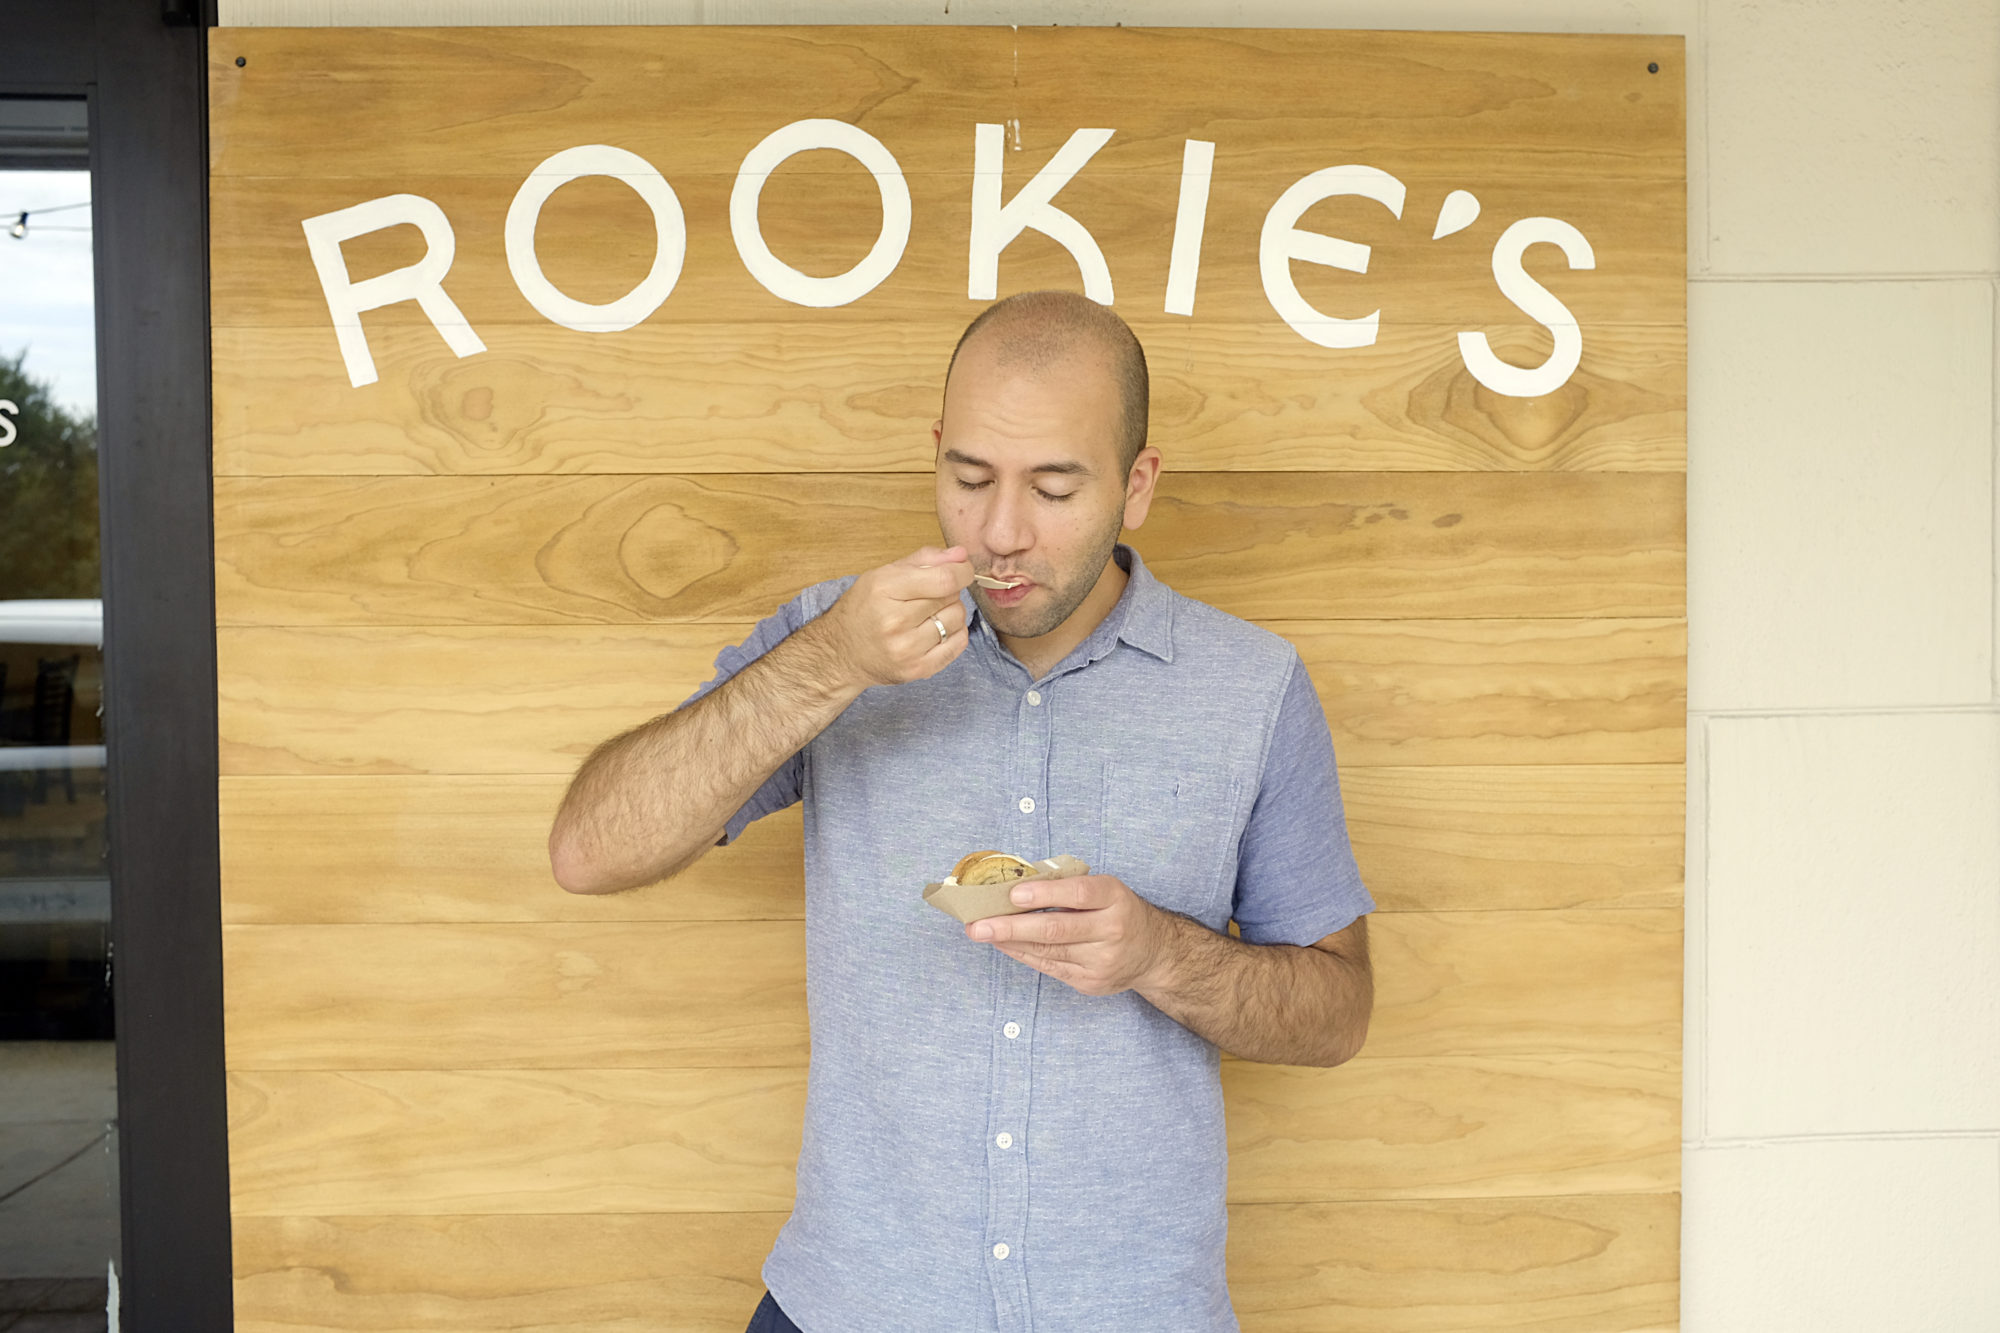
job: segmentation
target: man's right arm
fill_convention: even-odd
[[[602,743],[580,767],[557,813],[547,844],[556,882],[571,893],[604,894],[658,882],[691,865],[716,843],[726,825],[772,774],[825,728],[868,686],[918,679],[940,670],[965,649],[966,629],[957,591],[971,580],[964,554],[927,549],[861,576],[835,604],[696,701]],[[946,623],[947,636],[937,637],[932,616]]]

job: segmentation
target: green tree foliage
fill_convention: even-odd
[[[0,356],[0,398],[17,406],[19,415],[10,415],[17,437],[0,451],[0,599],[39,598],[96,598],[101,596],[98,530],[98,462],[94,416],[75,417],[55,402],[47,384],[24,371],[25,349],[10,361]]]

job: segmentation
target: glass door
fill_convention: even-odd
[[[108,1269],[120,1250],[114,1014],[112,1010],[96,411],[93,259],[86,105],[82,100],[0,98],[0,374],[0,1327],[106,1328]]]

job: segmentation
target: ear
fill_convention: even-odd
[[[1124,529],[1137,529],[1143,524],[1150,508],[1162,459],[1161,451],[1147,444],[1137,456],[1127,477],[1123,522]]]
[[[934,443],[934,465],[941,450],[942,422],[941,417],[932,423],[931,430]]]

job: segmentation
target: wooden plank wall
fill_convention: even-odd
[[[1677,1324],[1685,631],[1684,99],[1680,39],[1190,29],[220,29],[211,68],[216,547],[231,1165],[239,1329],[740,1329],[762,1289],[757,1269],[790,1204],[807,1057],[797,811],[771,819],[676,882],[602,899],[567,896],[550,879],[542,840],[568,775],[597,740],[668,709],[707,675],[713,652],[806,582],[882,562],[934,537],[928,435],[946,355],[964,323],[974,124],[1004,123],[1007,198],[1080,126],[1117,132],[1057,201],[1093,232],[1151,361],[1163,497],[1135,542],[1169,583],[1297,641],[1328,709],[1359,863],[1375,896],[1376,1015],[1365,1052],[1332,1071],[1228,1060],[1232,1290],[1245,1330],[1660,1330]],[[909,250],[881,287],[842,308],[788,305],[753,281],[731,244],[726,203],[742,155],[772,129],[811,116],[857,123],[897,154],[914,199]],[[574,332],[543,319],[509,278],[501,227],[515,189],[548,154],[587,142],[626,147],[665,174],[686,209],[687,264],[666,304],[626,332]],[[300,221],[398,191],[438,203],[457,237],[447,289],[488,349],[461,360],[409,301],[362,318],[381,379],[349,385]],[[1291,181],[1346,162],[1381,167],[1409,187],[1402,220],[1361,198],[1319,203],[1300,224],[1372,246],[1366,275],[1292,264],[1302,294],[1328,313],[1383,312],[1375,344],[1339,352],[1308,343],[1272,313],[1256,265],[1264,212]],[[1475,328],[1524,366],[1548,356],[1551,336],[1499,294],[1490,253],[1508,222],[1539,214],[1571,221],[1595,248],[1588,273],[1543,245],[1526,262],[1583,328],[1580,369],[1542,398],[1499,396],[1465,371],[1453,334]],[[652,218],[623,182],[593,177],[564,186],[542,211],[539,257],[552,282],[581,301],[621,296],[653,261]],[[851,159],[818,151],[771,176],[761,211],[772,249],[808,274],[842,272],[871,245],[881,217],[874,184]],[[1194,317],[1162,312],[1184,139],[1218,145]],[[999,290],[1082,285],[1067,251],[1029,231],[1003,253]],[[423,243],[405,226],[348,243],[355,278],[413,262]],[[1483,205],[1471,228],[1430,239],[1452,189]]]

